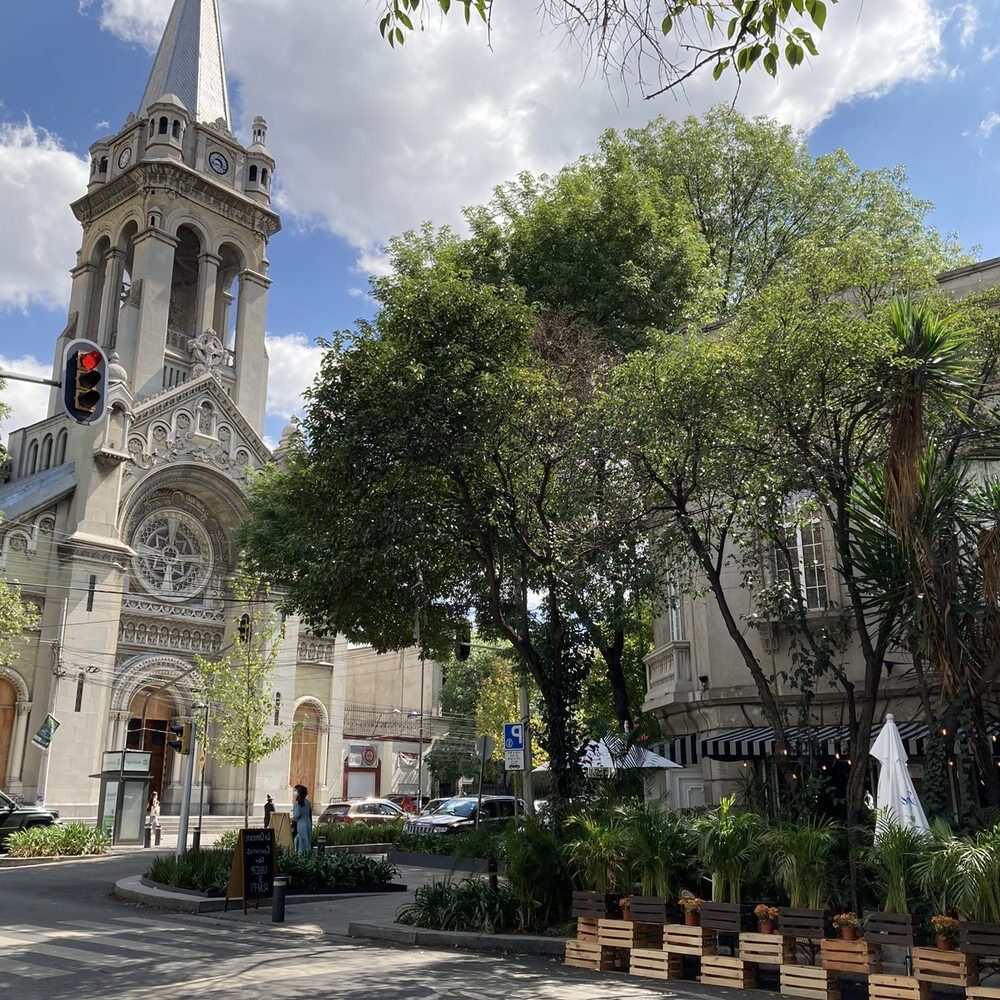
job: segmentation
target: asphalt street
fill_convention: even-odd
[[[50,864],[32,868],[0,869],[0,999],[34,1000],[38,998],[140,998],[164,996],[293,998],[330,997],[363,1000],[415,1000],[419,998],[487,998],[557,1000],[641,1000],[732,996],[731,992],[699,988],[668,989],[666,984],[637,985],[623,976],[598,975],[568,968],[554,961],[488,957],[468,953],[379,946],[282,927],[166,913],[120,902],[109,895],[115,879],[143,871],[149,856],[136,855]],[[356,916],[364,917],[362,900]]]

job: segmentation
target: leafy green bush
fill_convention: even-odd
[[[502,837],[501,852],[505,865],[505,879],[517,901],[520,931],[541,931],[565,921],[569,915],[572,896],[572,878],[565,856],[552,828],[545,822],[533,817],[528,817],[518,826],[511,826]]]
[[[71,823],[32,827],[12,833],[7,839],[7,847],[12,857],[41,857],[99,855],[106,853],[110,845],[110,840],[104,832],[81,823]]]
[[[422,853],[460,858],[485,858],[489,860],[497,860],[500,855],[500,841],[503,833],[494,829],[451,834],[428,834],[424,835],[400,834],[394,845],[397,850],[418,853]]]
[[[338,823],[315,826],[312,832],[312,843],[316,844],[319,836],[325,836],[329,845],[382,844],[395,844],[401,835],[406,819],[401,819],[383,824],[349,823]]]
[[[417,888],[414,895],[414,901],[401,909],[396,916],[398,922],[427,929],[492,933],[507,933],[519,928],[518,899],[509,885],[503,879],[493,888],[488,878],[468,878],[456,883],[447,879]]]
[[[217,839],[213,847],[218,850],[227,850],[231,851],[235,850],[238,842],[239,830],[229,830],[221,834]]]
[[[328,892],[389,885],[399,873],[390,863],[363,855],[343,854],[324,856],[315,854],[303,855],[281,851],[277,858],[277,874],[288,876],[290,889],[306,892]],[[145,873],[147,878],[160,884],[218,895],[224,894],[232,864],[233,850],[212,849],[190,852],[180,859],[172,857],[156,859]]]

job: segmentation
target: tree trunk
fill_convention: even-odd
[[[244,829],[249,828],[250,800],[250,779],[251,763],[248,757],[245,762],[245,785],[244,808]]]

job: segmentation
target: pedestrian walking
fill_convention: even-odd
[[[310,853],[312,848],[311,834],[312,828],[312,807],[307,797],[308,791],[304,785],[295,785],[295,797],[292,809],[292,823],[294,831],[294,848],[297,853],[306,854]]]
[[[271,820],[272,815],[275,811],[275,807],[271,795],[267,795],[264,807],[264,828],[270,828]]]
[[[147,809],[147,825],[156,830],[160,830],[160,802],[158,792],[153,790]]]

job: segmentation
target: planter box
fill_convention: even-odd
[[[577,919],[577,931],[576,936],[577,940],[597,943],[599,918],[587,918],[581,917]]]
[[[864,934],[866,939],[877,945],[887,945],[911,948],[920,943],[918,929],[914,916],[910,914],[876,911],[864,914]]]
[[[753,988],[756,984],[756,969],[754,965],[739,958],[720,956],[704,956],[701,962],[701,975],[700,980],[703,985],[721,986],[744,990]]]
[[[701,909],[701,926],[723,933],[738,934],[744,931],[750,931],[756,929],[756,920],[752,914],[752,909],[749,903],[742,903],[736,904],[716,902],[702,902]]]
[[[620,920],[608,918],[602,918],[597,921],[597,942],[602,945],[616,948],[655,947],[662,942],[662,930],[660,926],[641,923],[631,920]]]
[[[966,989],[966,1000],[1000,1000],[1000,986],[996,987],[972,986]]]
[[[718,940],[716,930],[700,927],[693,927],[677,924],[668,924],[663,927],[663,947],[665,951],[675,955],[703,956],[717,954]]]
[[[928,947],[913,948],[912,953],[915,977],[922,981],[961,987],[978,986],[978,957],[957,950],[945,951]]]
[[[565,964],[571,966],[592,971],[612,971],[619,965],[618,953],[613,949],[594,943],[568,939],[566,943],[565,956]]]
[[[994,958],[1000,957],[1000,925],[969,922],[963,921],[959,923],[959,947],[963,953]]]
[[[662,980],[682,978],[682,962],[680,958],[662,950],[656,949],[635,948],[631,950],[629,970],[631,975]]]
[[[812,966],[804,966],[791,964],[780,966],[780,991],[781,995],[812,1000],[839,1000],[840,996],[837,974],[824,969]]]
[[[739,939],[739,954],[742,959],[756,964],[778,966],[795,963],[795,949],[794,938],[778,934],[763,934],[755,932],[742,932]]]
[[[820,940],[826,937],[832,931],[832,912],[828,910],[821,910],[785,907],[780,907],[779,912],[779,918],[778,922],[783,934],[797,938]]]
[[[629,912],[632,919],[636,922],[658,924],[675,923],[680,921],[680,914],[676,902],[665,897],[629,896],[630,903]]]
[[[574,891],[571,916],[578,917],[602,918],[606,917],[617,918],[621,916],[618,901],[621,897],[615,894],[608,894],[586,891]]]
[[[832,971],[853,973],[865,976],[881,972],[881,952],[877,946],[866,940],[849,941],[833,939],[821,941],[821,968]]]
[[[394,865],[402,865],[467,872],[475,874],[489,872],[489,861],[481,858],[458,858],[453,855],[402,851],[391,849],[387,855],[387,860]],[[502,863],[498,863],[498,873],[503,874],[506,866]]]
[[[932,988],[930,982],[922,982],[911,976],[906,976],[879,974],[873,974],[868,978],[869,994],[869,1000],[931,1000]]]

